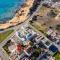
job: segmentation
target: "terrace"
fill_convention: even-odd
[[[38,34],[36,38],[35,36],[35,40],[37,44],[38,43],[40,42],[42,38],[45,38],[43,36],[39,35]]]

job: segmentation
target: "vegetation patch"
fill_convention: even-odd
[[[41,53],[41,48],[36,48],[34,53],[32,54],[31,59],[33,60],[37,60],[38,57]]]
[[[48,28],[41,26],[42,25],[38,22],[36,22],[33,21],[29,23],[36,28],[38,30],[43,33],[44,33],[48,30],[45,30]]]
[[[60,30],[60,25],[57,25],[56,28],[58,30]]]
[[[60,53],[59,52],[54,55],[55,59],[56,60],[60,60]]]
[[[14,30],[10,30],[2,33],[0,33],[0,43],[6,39]]]
[[[3,47],[3,48],[9,56],[10,52],[8,48],[9,46],[13,44],[10,39]]]

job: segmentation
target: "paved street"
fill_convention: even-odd
[[[7,54],[1,49],[3,48],[0,48],[0,56],[3,60],[7,60],[5,59],[9,60],[9,58]]]

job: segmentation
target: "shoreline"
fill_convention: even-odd
[[[29,10],[32,6],[34,2],[34,0],[26,0],[26,1],[22,6],[20,9],[21,10],[18,10],[13,18],[5,23],[3,23],[1,24],[0,22],[0,29],[6,29],[12,26],[14,26],[25,21],[28,17],[27,14],[28,16]]]

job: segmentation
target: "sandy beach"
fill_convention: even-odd
[[[15,18],[13,18],[7,22],[2,24],[0,24],[0,29],[5,29],[11,26],[14,26],[25,21],[28,17],[27,14],[28,16],[29,10],[32,6],[34,1],[35,0],[26,0],[26,1],[22,6],[20,10],[18,11],[14,17]]]

